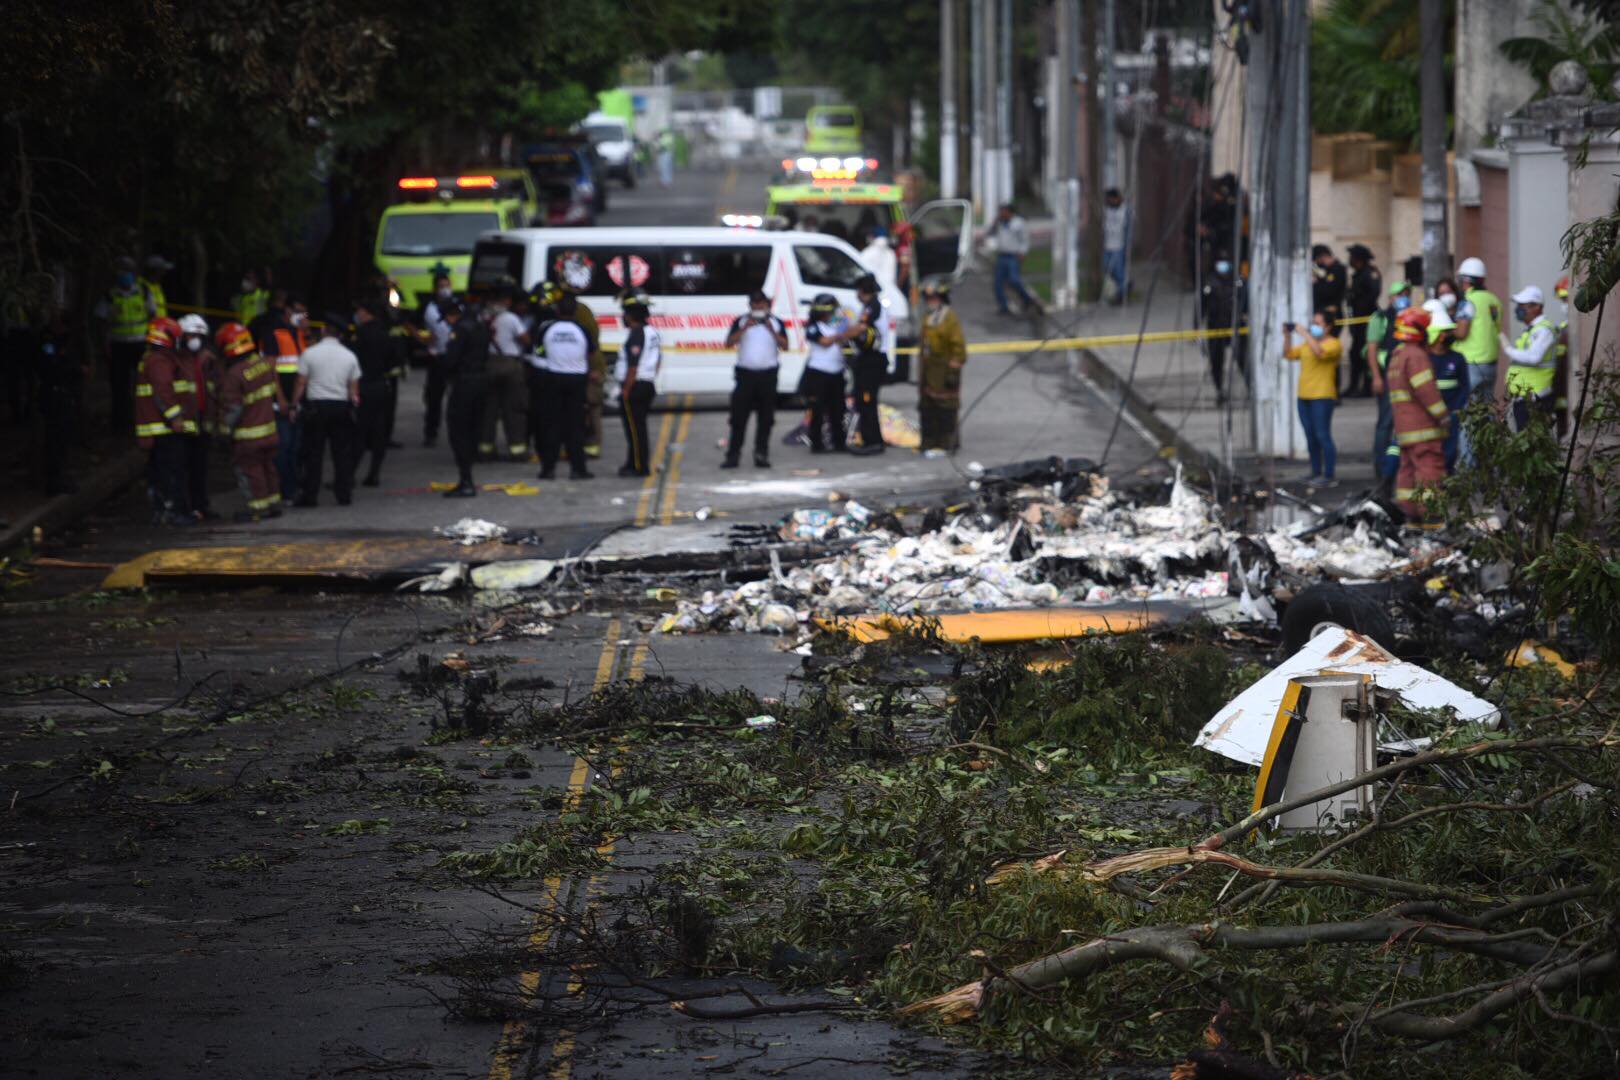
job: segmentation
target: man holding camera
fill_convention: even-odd
[[[757,468],[769,468],[769,440],[774,418],[778,380],[780,350],[789,346],[786,330],[781,320],[771,314],[771,301],[761,290],[755,290],[749,296],[750,310],[733,321],[728,333],[725,346],[737,349],[734,387],[730,401],[730,435],[722,468],[737,469],[750,415],[755,415],[755,439],[754,462]]]

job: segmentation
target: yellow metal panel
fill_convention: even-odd
[[[269,582],[318,578],[360,579],[392,573],[427,572],[436,564],[459,562],[474,564],[526,557],[533,552],[509,544],[487,543],[464,547],[447,540],[411,538],[384,538],[346,541],[297,542],[265,545],[179,548],[148,552],[115,568],[102,583],[105,589],[127,589],[189,578],[249,577]]]
[[[878,641],[904,629],[920,629],[932,620],[937,622],[940,636],[947,641],[995,644],[1082,637],[1093,634],[1114,634],[1135,632],[1165,623],[1164,615],[1139,606],[1110,608],[1052,608],[1005,610],[923,616],[880,614],[816,619],[822,629],[844,631],[864,642]]]

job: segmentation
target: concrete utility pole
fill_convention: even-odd
[[[1304,0],[1271,0],[1264,4],[1263,31],[1251,33],[1247,96],[1252,240],[1250,365],[1253,376],[1255,448],[1262,457],[1294,458],[1305,445],[1296,415],[1297,365],[1282,358],[1282,322],[1306,325],[1312,314],[1308,256],[1310,228],[1309,193],[1309,12]]]
[[[1451,272],[1447,217],[1446,120],[1444,57],[1446,38],[1444,0],[1420,0],[1420,74],[1422,173],[1421,185],[1422,207],[1422,250],[1425,292],[1430,295],[1437,281]]]
[[[998,202],[1011,202],[1014,194],[1012,151],[1015,143],[1012,106],[1013,94],[1013,57],[1012,0],[998,0],[998,40],[997,127],[1000,138],[998,152]]]
[[[969,13],[969,26],[972,129],[970,139],[970,190],[975,209],[982,212],[985,180],[984,173],[986,108],[985,103],[985,47],[983,10],[987,0],[970,0]]]
[[[958,122],[956,92],[957,88],[956,59],[956,13],[957,0],[940,0],[940,89],[941,101],[939,121],[939,179],[941,195],[945,198],[956,198],[958,189]]]
[[[1079,302],[1079,251],[1080,201],[1077,104],[1079,33],[1078,0],[1054,0],[1057,59],[1054,92],[1048,106],[1054,112],[1056,140],[1050,150],[1056,161],[1056,187],[1051,200],[1055,211],[1053,259],[1053,298],[1057,308],[1072,308]]]
[[[982,220],[988,226],[1003,198],[1000,185],[1002,173],[1000,161],[1004,136],[1000,128],[998,56],[998,0],[978,0],[977,9],[980,25],[982,75],[981,86],[984,125],[983,158],[980,169],[980,204]]]
[[[1103,77],[1104,84],[1102,123],[1101,127],[1103,188],[1117,187],[1119,182],[1114,148],[1116,125],[1115,102],[1116,83],[1115,56],[1117,46],[1115,0],[1103,0],[1103,42],[1102,43],[1104,63]]]

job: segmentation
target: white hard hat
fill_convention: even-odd
[[[1464,276],[1477,280],[1483,280],[1487,277],[1486,267],[1482,260],[1476,257],[1464,258],[1457,271],[1459,276]]]
[[[200,315],[194,313],[182,316],[178,321],[182,334],[193,334],[206,336],[209,332],[208,324],[204,318]]]
[[[1512,296],[1513,302],[1521,304],[1544,304],[1544,295],[1539,286],[1533,284],[1524,287]]]
[[[1423,308],[1430,316],[1428,328],[1431,332],[1438,330],[1454,329],[1456,325],[1443,302],[1437,299],[1431,299],[1424,302]]]

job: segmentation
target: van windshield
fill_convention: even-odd
[[[382,254],[400,256],[422,256],[470,253],[480,233],[500,228],[499,215],[493,212],[443,212],[439,213],[399,214],[388,217],[385,223],[380,248]]]
[[[608,123],[585,124],[584,132],[592,143],[625,141],[627,137],[623,125]]]
[[[851,288],[868,272],[861,264],[844,252],[834,247],[811,245],[795,245],[794,253],[802,282],[807,286]]]
[[[843,111],[819,113],[812,117],[812,125],[818,127],[852,127],[857,124],[853,113]]]
[[[891,234],[896,223],[892,204],[778,204],[773,211],[782,216],[792,230],[830,235],[849,243],[858,248],[864,248],[879,224]]]

